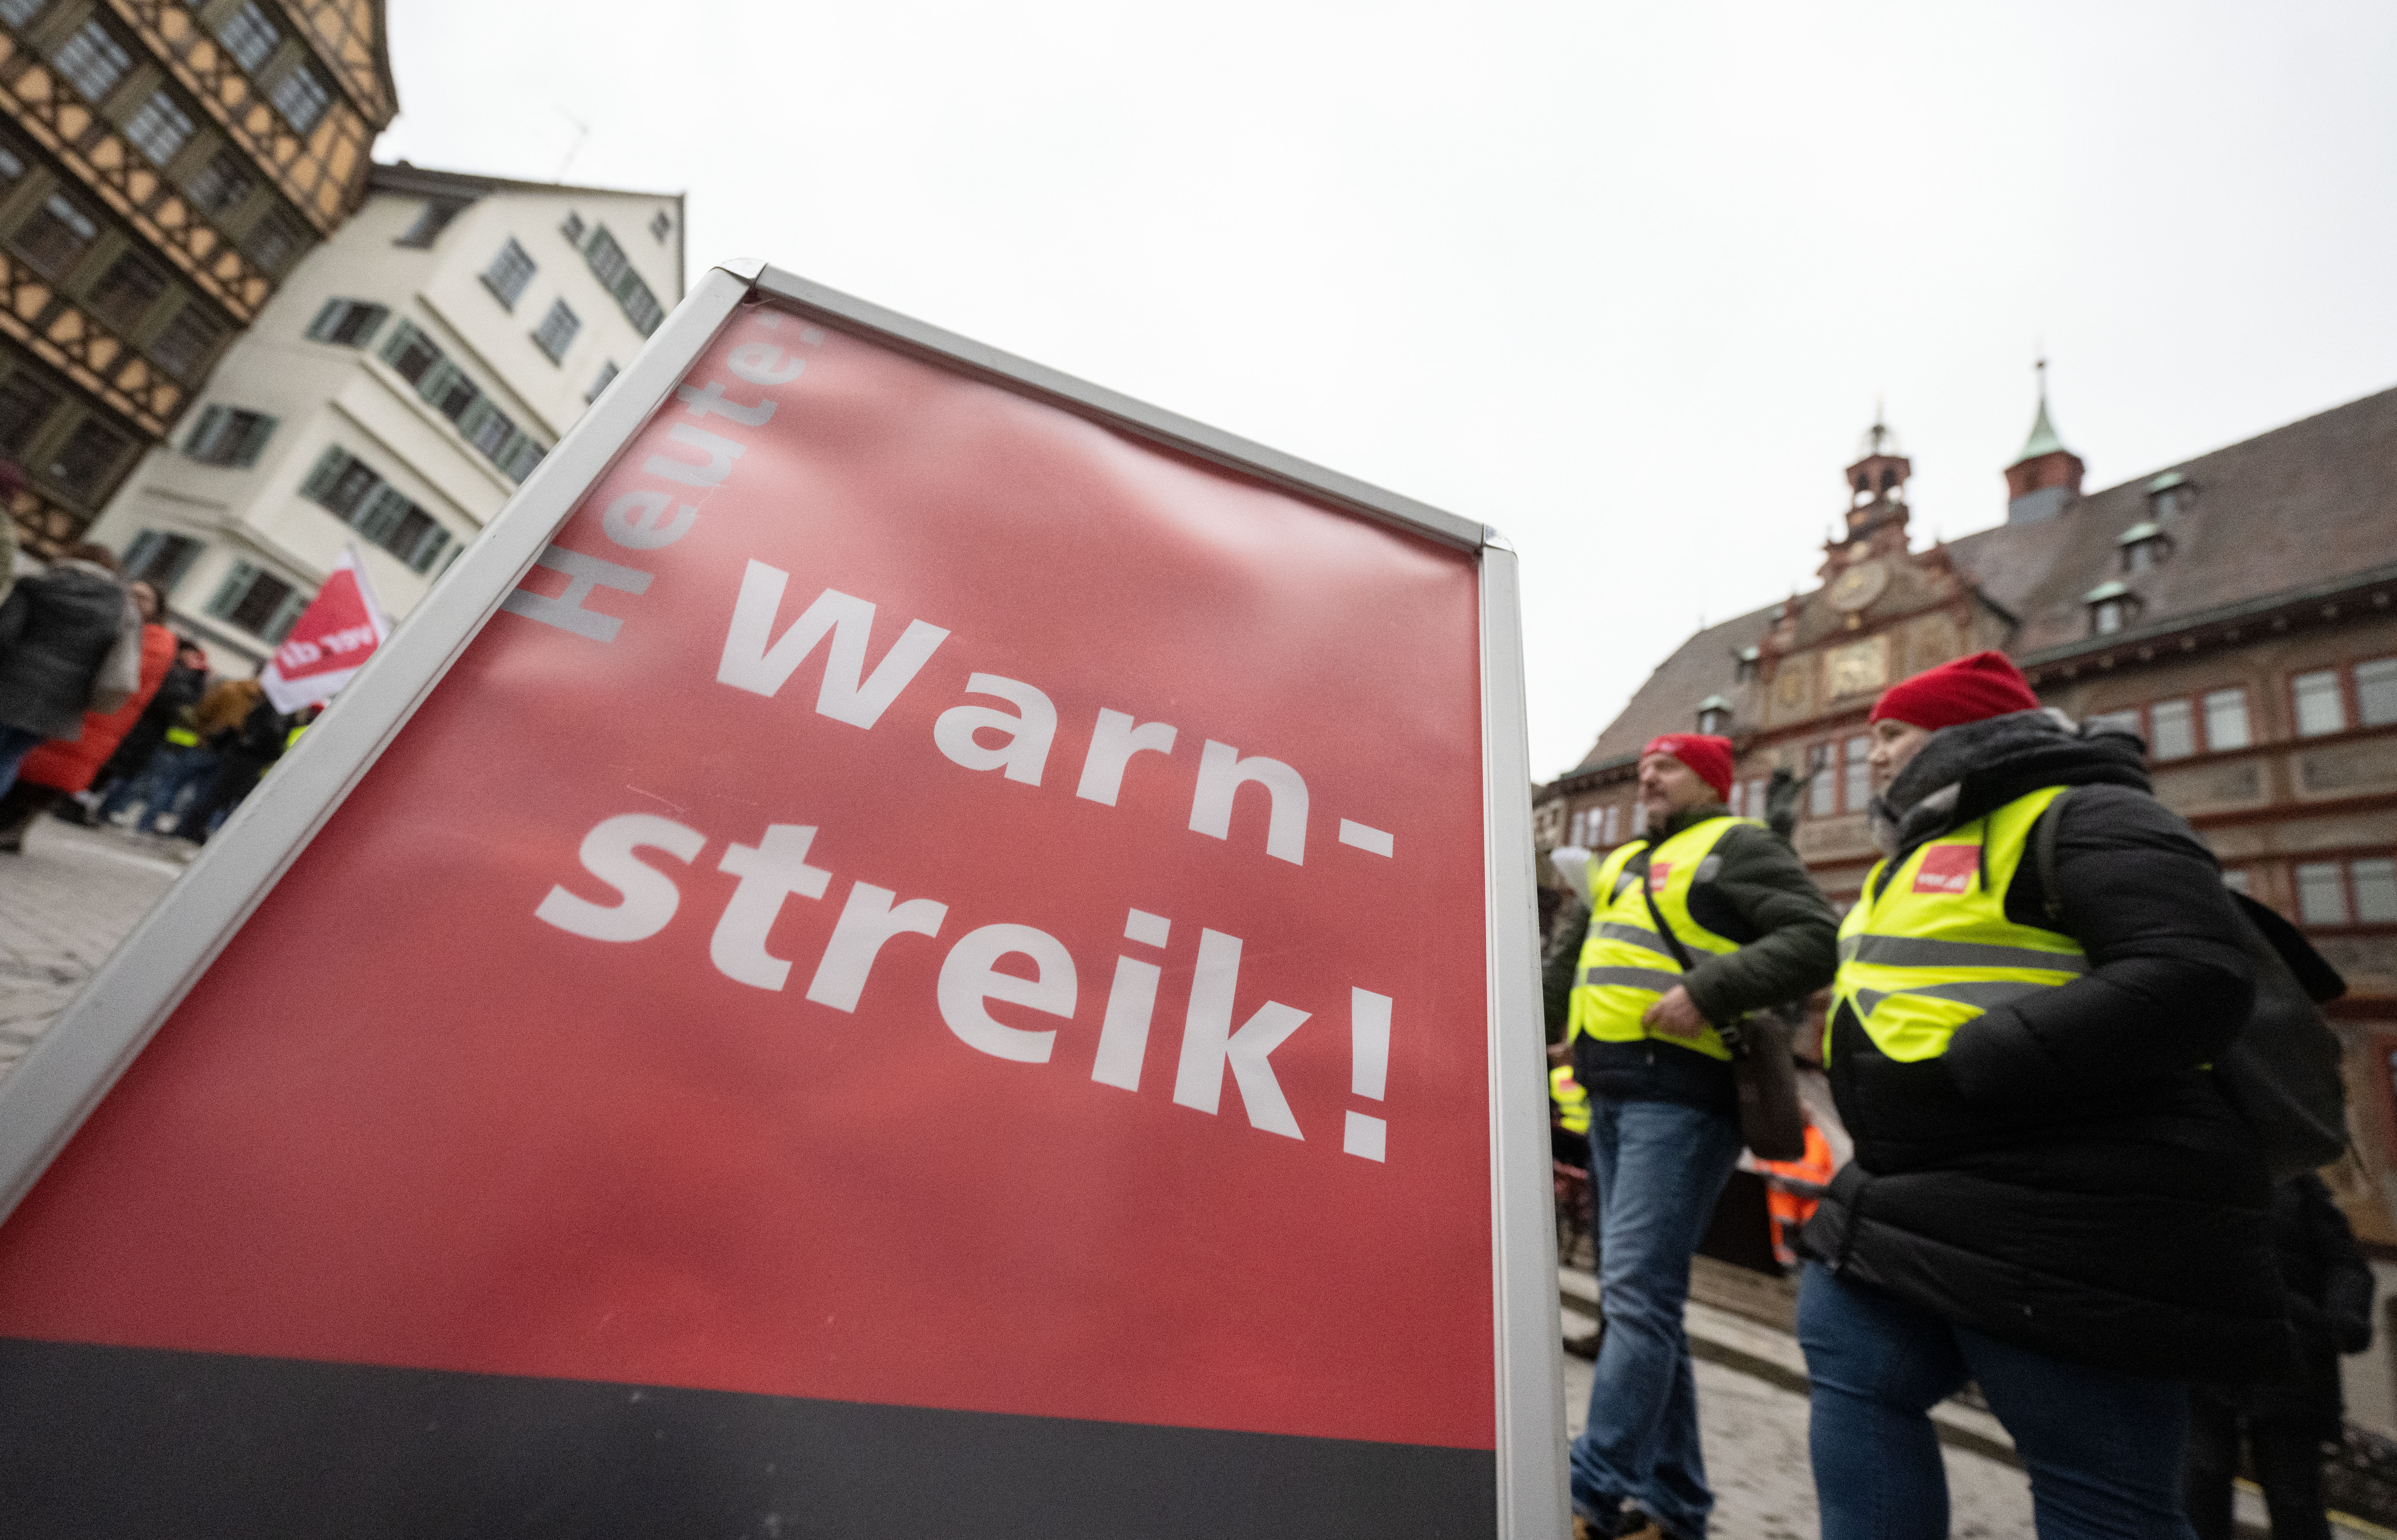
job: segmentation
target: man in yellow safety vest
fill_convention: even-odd
[[[1586,1431],[1572,1445],[1572,1493],[1577,1538],[1655,1533],[1679,1540],[1702,1540],[1713,1500],[1705,1478],[1691,1359],[1682,1323],[1693,1256],[1742,1145],[1730,1051],[1716,1027],[1820,988],[1835,970],[1835,918],[1795,855],[1761,824],[1731,816],[1723,803],[1734,772],[1732,743],[1716,735],[1669,734],[1649,743],[1638,769],[1645,832],[1592,864],[1587,931],[1575,960],[1565,1041],[1577,1081],[1590,1095],[1589,1159],[1605,1333],[1600,1347]]]

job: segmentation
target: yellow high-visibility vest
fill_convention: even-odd
[[[1641,1024],[1642,1015],[1662,995],[1680,984],[1682,971],[1668,944],[1655,930],[1651,911],[1628,865],[1648,843],[1638,839],[1614,851],[1593,876],[1590,888],[1591,919],[1571,997],[1567,1041],[1585,1033],[1600,1041],[1632,1042],[1653,1037],[1728,1062],[1731,1052],[1710,1024],[1695,1040],[1652,1034]],[[1722,837],[1737,825],[1762,826],[1754,821],[1723,816],[1696,823],[1655,846],[1648,865],[1649,887],[1656,906],[1689,952],[1720,955],[1734,951],[1742,944],[1703,929],[1691,915],[1686,901],[1702,867]]]
[[[1830,1061],[1830,1024],[1843,1005],[1853,1009],[1873,1044],[1891,1060],[1908,1064],[1944,1055],[1957,1029],[1991,1008],[2078,980],[2090,969],[2086,956],[2075,940],[2054,931],[2015,923],[2004,915],[2004,894],[2024,860],[2035,821],[2065,788],[2048,787],[2012,801],[1980,819],[1919,847],[1891,873],[1886,861],[1876,864],[1841,928],[1832,1007],[1827,1018],[1824,1058]]]
[[[1549,1076],[1551,1100],[1557,1105],[1560,1124],[1570,1132],[1587,1134],[1590,1125],[1590,1106],[1587,1093],[1573,1078],[1571,1067],[1560,1065],[1551,1070]]]

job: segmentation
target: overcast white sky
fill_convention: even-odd
[[[393,0],[390,28],[403,109],[378,157],[521,178],[569,181],[688,193],[691,267],[749,255],[1505,529],[1525,556],[1533,767],[1544,778],[1571,765],[1659,660],[1691,630],[1808,586],[1877,395],[1915,462],[1916,531],[1956,536],[2002,518],[2002,471],[2033,413],[2031,359],[2045,345],[2056,423],[2101,488],[2397,382],[2397,6],[2360,3],[1831,4],[1220,3],[1199,7],[1027,0],[1015,4]]]

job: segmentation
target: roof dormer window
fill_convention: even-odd
[[[2173,541],[2155,522],[2142,522],[2134,526],[2118,538],[2117,543],[2122,555],[2122,570],[2127,576],[2149,570],[2162,564],[2172,552]]]
[[[1727,733],[1733,716],[1733,703],[1719,694],[1710,696],[1699,704],[1696,715],[1696,730],[1701,734],[1720,736]]]
[[[1756,679],[1760,670],[1761,651],[1759,648],[1752,646],[1742,649],[1735,656],[1735,681],[1739,683],[1749,683]]]
[[[2197,484],[2181,473],[2170,472],[2156,476],[2147,486],[2150,519],[2161,526],[2193,505],[2200,489]]]
[[[2110,636],[2125,630],[2136,619],[2141,607],[2141,600],[2121,581],[2111,581],[2089,591],[2082,599],[2090,615],[2091,635]]]

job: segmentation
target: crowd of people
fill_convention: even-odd
[[[1744,1146],[1739,1024],[1814,999],[1820,1061],[1848,1157],[1837,1172],[1813,1127],[1777,1238],[1800,1270],[1796,1329],[1810,1377],[1810,1449],[1825,1540],[1935,1540],[1948,1533],[1948,1487],[1931,1408],[1973,1383],[2015,1442],[2042,1539],[2228,1540],[2242,1437],[2264,1482],[2277,1540],[2326,1537],[2321,1465],[2341,1425],[2337,1356],[2367,1346],[2373,1281],[2342,1213],[2312,1173],[2273,1181],[2263,1140],[2216,1074],[2257,998],[2256,935],[2203,839],[2151,795],[2137,738],[2047,711],[2003,654],[1985,651],[1888,689],[1871,711],[1872,831],[1882,855],[1842,918],[1782,837],[1727,810],[1734,746],[1721,737],[1668,734],[1647,744],[1638,770],[1644,831],[1576,876],[1583,898],[1549,954],[1559,1158],[1584,1148],[1602,1312],[1587,1423],[1569,1452],[1575,1540],[1703,1540],[1711,1508],[1684,1315],[1695,1252]],[[2287,966],[2329,973],[2309,949]],[[2306,947],[2284,924],[2269,944]]]
[[[19,553],[0,571],[0,853],[18,853],[33,823],[47,811],[84,824],[130,820],[139,807],[138,830],[201,843],[250,791],[304,723],[279,716],[255,678],[212,678],[203,645],[164,624],[162,599],[148,583],[121,583],[112,552],[86,542],[37,570]]]

